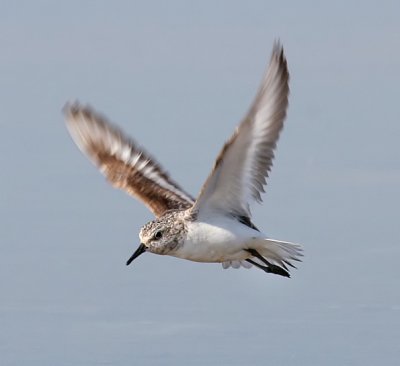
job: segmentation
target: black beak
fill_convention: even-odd
[[[142,242],[137,249],[128,260],[126,264],[127,265],[129,265],[132,261],[143,253],[148,249],[146,247]]]

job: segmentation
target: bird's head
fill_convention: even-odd
[[[180,246],[183,244],[186,234],[186,227],[183,220],[177,217],[174,212],[157,219],[149,222],[141,228],[139,235],[140,241],[140,245],[127,262],[127,266],[136,258],[143,253],[147,251],[156,254],[165,255],[170,254]]]

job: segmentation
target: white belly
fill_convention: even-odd
[[[233,220],[227,218],[211,224],[206,222],[193,222],[188,225],[188,232],[186,240],[183,245],[176,250],[172,255],[181,258],[199,262],[222,262],[236,260],[243,260],[250,257],[249,253],[245,250],[252,241],[257,238],[263,237],[263,234],[256,231]]]

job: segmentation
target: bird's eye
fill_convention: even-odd
[[[157,231],[154,235],[154,239],[158,240],[162,238],[162,231]]]

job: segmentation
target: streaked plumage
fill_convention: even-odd
[[[274,157],[274,151],[286,114],[289,90],[289,75],[282,47],[276,42],[269,66],[251,108],[233,135],[224,146],[217,158],[213,169],[203,186],[196,201],[179,187],[150,155],[99,114],[89,107],[75,103],[64,108],[68,130],[78,146],[100,170],[114,186],[141,200],[157,218],[143,227],[140,233],[141,244],[128,263],[145,251],[169,255],[200,262],[221,262],[224,268],[254,265],[268,272],[289,276],[286,265],[293,266],[291,262],[301,257],[301,248],[297,245],[270,239],[257,229],[251,221],[250,203],[261,202],[261,197]]]
[[[157,217],[172,209],[186,209],[193,205],[194,199],[180,188],[168,175],[155,160],[151,157],[132,140],[126,137],[118,127],[112,125],[102,116],[89,107],[83,107],[77,104],[66,105],[64,109],[67,121],[67,126],[71,135],[78,146],[91,160],[107,178],[114,187],[122,189],[131,195],[141,200]]]

